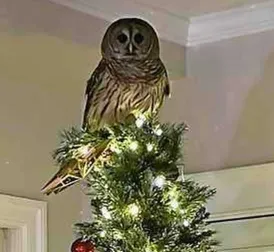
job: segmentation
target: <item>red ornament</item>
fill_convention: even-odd
[[[73,242],[72,246],[71,247],[71,252],[94,252],[95,250],[94,244],[89,240],[84,240],[80,238]]]

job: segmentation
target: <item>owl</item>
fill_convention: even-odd
[[[131,115],[157,112],[163,102],[164,98],[170,94],[170,87],[166,70],[159,56],[159,42],[155,31],[146,21],[135,18],[124,18],[118,20],[110,25],[103,38],[101,46],[102,59],[88,81],[85,94],[86,96],[86,101],[83,119],[83,127],[89,126],[93,129],[109,124],[122,122]]]
[[[170,87],[166,69],[159,56],[159,41],[155,31],[150,24],[143,20],[135,18],[124,18],[116,21],[109,26],[103,38],[101,45],[101,50],[102,58],[98,65],[87,82],[85,94],[85,105],[82,125],[84,129],[91,130],[99,130],[102,126],[111,125],[117,123],[122,123],[129,118],[135,117],[139,114],[152,114],[157,113],[163,102],[164,98],[170,94]],[[43,187],[42,191],[47,194],[53,192],[57,193],[87,176],[89,170],[84,172],[80,167],[76,160],[72,160],[70,163],[61,168],[53,178]],[[108,142],[104,142],[99,146],[92,148],[92,152],[88,153],[89,159],[89,164],[96,161],[100,156],[108,148]]]

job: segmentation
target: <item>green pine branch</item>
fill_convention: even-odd
[[[74,158],[76,150],[87,145],[95,146],[106,140],[110,143],[107,151],[92,165],[90,174],[85,178],[89,189],[86,193],[90,194],[93,222],[78,223],[75,225],[78,235],[92,240],[96,246],[98,252],[161,252],[206,252],[214,251],[217,244],[213,236],[215,232],[208,227],[207,221],[209,214],[206,210],[205,206],[208,200],[215,195],[215,190],[205,186],[201,186],[190,180],[185,181],[180,175],[179,171],[183,158],[182,153],[184,133],[188,130],[186,124],[160,124],[157,119],[152,117],[138,123],[127,123],[104,128],[95,132],[75,129],[63,132],[61,146],[54,152],[54,157],[58,164],[63,164]]]

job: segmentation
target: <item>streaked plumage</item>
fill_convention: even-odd
[[[139,62],[133,61],[117,60],[110,60],[102,59],[99,65],[88,82],[86,93],[87,98],[84,116],[83,126],[89,124],[94,128],[100,125],[110,124],[116,122],[122,122],[132,113],[155,112],[163,102],[164,96],[169,94],[169,88],[167,76],[165,69],[160,59],[150,59]]]
[[[159,42],[156,34],[152,27],[146,22],[140,19],[134,18],[120,19],[110,25],[103,38],[101,46],[102,58],[99,64],[92,74],[88,81],[85,94],[86,100],[82,126],[91,130],[96,130],[101,127],[110,124],[123,122],[131,115],[135,116],[140,113],[156,113],[162,104],[164,99],[170,92],[170,88],[166,70],[159,56]],[[58,180],[58,184],[63,183],[64,188],[72,184],[66,183],[61,178],[67,178],[66,168],[62,168],[54,177],[53,182]],[[53,191],[57,187],[52,181],[42,189],[46,193]],[[83,178],[79,177],[74,183]],[[76,166],[72,166],[76,169],[80,169]],[[71,170],[68,168],[67,173]],[[54,185],[53,189],[50,185]]]

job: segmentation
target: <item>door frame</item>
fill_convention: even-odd
[[[8,195],[0,194],[0,227],[6,228],[9,230],[8,235],[8,245],[11,251],[22,252],[47,252],[47,203],[42,201],[32,200]]]

